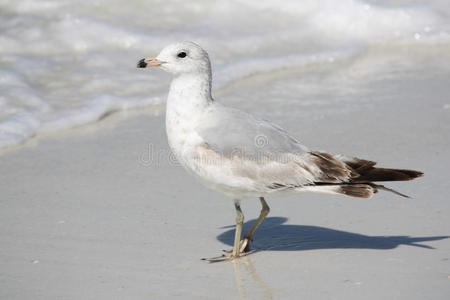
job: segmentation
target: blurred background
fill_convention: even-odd
[[[226,1],[132,0],[0,0],[0,299],[209,299],[213,297],[227,299],[377,299],[449,299],[450,207],[448,178],[450,138],[450,1],[382,0],[230,0]],[[259,253],[225,264],[208,264],[198,259],[216,255],[227,246],[236,213],[229,199],[201,186],[171,159],[164,127],[164,106],[171,77],[160,70],[135,68],[139,59],[157,55],[167,44],[185,40],[196,41],[210,53],[213,70],[213,97],[224,104],[243,109],[282,126],[311,149],[354,155],[379,162],[380,166],[422,170],[426,176],[413,182],[391,183],[387,185],[413,197],[408,199],[381,192],[369,200],[315,194],[269,199],[272,214],[254,240]],[[261,209],[257,200],[242,201],[247,222],[251,222]]]
[[[397,53],[399,48],[448,47],[450,40],[450,2],[445,0],[426,1],[402,0],[381,1],[345,0],[337,1],[327,0],[280,1],[270,0],[198,1],[104,0],[85,1],[67,0],[0,0],[0,148],[17,145],[42,132],[49,132],[93,122],[112,112],[133,108],[148,107],[164,103],[169,78],[160,71],[136,70],[135,65],[139,58],[156,55],[166,45],[177,41],[192,40],[203,46],[210,54],[215,75],[214,86],[217,94],[232,83],[256,74],[270,74],[283,69],[306,69],[312,66],[331,64],[335,69],[342,68],[342,63],[364,55],[373,48],[383,48],[386,53]],[[286,91],[286,87],[279,87],[274,96],[284,98],[286,102],[313,106],[329,104],[333,101],[349,101],[353,88],[344,89],[347,84],[364,79],[364,74],[388,67],[399,59],[386,56],[368,64],[340,82],[336,83],[335,98],[321,101],[317,85],[310,86],[305,82],[301,90]],[[315,99],[299,99],[299,91],[306,96],[316,94]]]

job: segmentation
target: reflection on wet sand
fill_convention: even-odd
[[[259,275],[250,257],[246,256],[232,261],[235,276],[235,280],[237,289],[240,299],[273,299],[273,293],[271,288]],[[250,293],[250,297],[248,296]]]

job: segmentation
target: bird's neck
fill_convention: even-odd
[[[169,143],[174,152],[178,154],[179,149],[182,149],[187,139],[199,122],[201,122],[201,117],[208,107],[213,104],[213,100],[211,96],[211,78],[209,74],[195,76],[184,74],[173,79],[171,84],[167,102],[166,113],[166,130],[168,137]]]
[[[203,109],[210,105],[213,101],[211,94],[211,74],[184,74],[178,76],[173,79],[169,91],[167,107],[167,111],[172,110],[177,111],[181,114],[189,114]]]

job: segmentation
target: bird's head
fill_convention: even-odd
[[[195,43],[189,41],[168,45],[155,57],[141,59],[136,66],[139,68],[154,67],[158,67],[174,75],[204,73],[211,73],[210,61],[207,52]]]

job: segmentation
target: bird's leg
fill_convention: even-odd
[[[239,200],[235,200],[234,205],[235,205],[236,215],[236,224],[235,235],[233,251],[231,256],[236,257],[238,257],[241,251],[240,250],[240,244],[242,229],[244,220],[244,216],[240,207],[240,202]]]
[[[239,249],[241,254],[250,252],[250,243],[253,239],[253,236],[257,229],[263,222],[270,211],[270,208],[267,203],[263,197],[259,197],[262,207],[261,211],[259,216],[252,226],[247,232],[244,236],[244,237],[240,242],[240,244]],[[228,253],[232,253],[233,250],[224,250],[224,252]]]
[[[264,198],[265,197],[259,197],[262,207],[260,214],[258,218],[254,223],[252,226],[244,236],[244,238],[241,242],[240,244],[240,248],[241,252],[249,252],[250,250],[250,243],[253,239],[253,236],[258,227],[262,224],[266,217],[269,213],[270,212],[270,208]]]
[[[262,208],[259,216],[252,226],[244,236],[244,237],[241,241],[241,237],[244,220],[244,216],[240,207],[240,201],[236,199],[234,203],[236,212],[236,225],[234,243],[232,251],[225,250],[223,251],[231,254],[227,256],[225,255],[218,257],[214,258],[204,259],[212,262],[217,261],[231,260],[232,259],[249,254],[250,250],[250,243],[253,239],[253,236],[257,229],[263,222],[270,211],[270,208],[264,198],[260,197]]]
[[[241,237],[244,220],[244,216],[241,209],[240,204],[240,200],[235,199],[237,200],[234,200],[234,204],[236,212],[236,227],[235,232],[234,245],[232,250],[227,252],[231,254],[227,256],[223,255],[219,257],[212,258],[208,258],[202,259],[213,262],[218,261],[231,260],[238,257],[242,256],[241,245]]]

